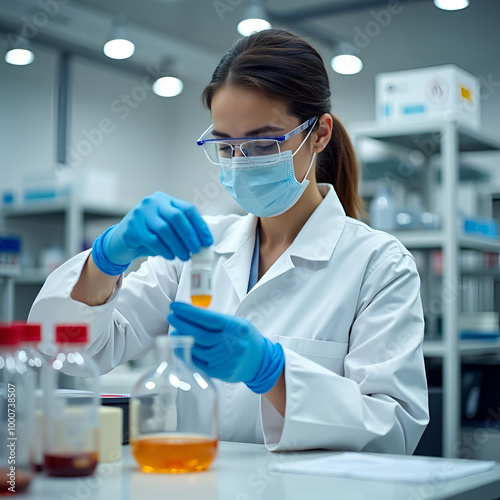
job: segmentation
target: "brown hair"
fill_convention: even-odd
[[[327,72],[320,54],[307,42],[291,32],[281,29],[269,29],[251,35],[236,41],[229,51],[224,55],[213,73],[212,80],[205,88],[202,94],[202,101],[207,108],[211,109],[212,98],[217,90],[226,84],[256,87],[268,96],[284,101],[290,114],[296,116],[303,122],[310,118],[330,112],[330,98],[331,94]],[[331,139],[326,148],[319,154],[316,169],[316,181],[333,184],[347,215],[354,218],[364,213],[363,204],[358,192],[358,167],[355,152],[347,132],[339,120],[333,116],[333,129]]]

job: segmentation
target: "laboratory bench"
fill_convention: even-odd
[[[336,454],[328,451],[268,452],[264,445],[228,442],[220,442],[217,457],[208,470],[203,472],[172,475],[168,474],[147,474],[139,469],[130,453],[130,445],[122,446],[122,462],[100,464],[92,476],[76,478],[50,478],[39,473],[32,482],[28,493],[15,497],[37,500],[144,500],[160,498],[191,500],[252,500],[256,499],[289,500],[319,499],[354,500],[366,499],[405,500],[462,499],[489,500],[500,498],[500,463],[496,463],[494,467],[487,472],[449,481],[440,481],[438,472],[434,479],[418,484],[397,482],[365,480],[275,472],[268,470],[272,464],[285,464],[293,461]],[[429,458],[436,461],[436,472],[457,459]],[[415,460],[422,457],[408,457],[400,456],[400,460]]]

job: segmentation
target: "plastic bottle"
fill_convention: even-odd
[[[32,479],[32,467],[31,460],[34,414],[34,398],[33,379],[27,376],[27,369],[25,364],[20,362],[17,356],[19,341],[18,331],[6,324],[0,324],[0,495],[19,494],[26,490]]]
[[[201,471],[206,469],[216,457],[218,440],[217,427],[217,396],[215,388],[210,378],[195,367],[191,360],[191,348],[194,342],[193,337],[176,335],[162,335],[155,338],[159,361],[157,368],[145,374],[135,385],[132,392],[130,404],[130,438],[132,454],[143,471],[173,473]]]
[[[370,226],[375,229],[387,231],[393,230],[395,227],[395,208],[388,186],[384,184],[381,184],[375,197],[371,202],[369,207],[370,217]]]
[[[213,251],[212,247],[204,247],[197,253],[192,255],[191,270],[191,300],[193,305],[201,307],[208,307],[212,298],[212,269]]]
[[[44,469],[49,476],[84,476],[92,474],[98,463],[98,408],[100,403],[99,388],[99,373],[97,365],[87,354],[84,349],[88,339],[88,326],[83,324],[56,324],[56,343],[59,350],[50,361],[43,375],[44,401]]]
[[[27,376],[32,377],[35,394],[34,404],[35,418],[35,431],[33,442],[33,461],[37,470],[40,471],[43,467],[43,452],[42,447],[43,425],[43,410],[42,406],[43,402],[43,394],[41,381],[42,377],[42,372],[46,367],[47,364],[44,357],[37,349],[37,345],[41,340],[41,325],[36,323],[12,322],[11,325],[18,333],[20,340],[19,350],[17,352],[18,359],[27,366],[28,372]]]

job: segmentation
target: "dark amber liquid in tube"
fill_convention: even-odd
[[[95,452],[80,452],[82,453],[68,454],[45,454],[44,459],[44,468],[46,473],[50,476],[72,477],[89,475],[93,473],[97,466],[98,460],[98,454]]]

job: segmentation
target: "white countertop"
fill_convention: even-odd
[[[173,475],[167,474],[148,474],[141,472],[131,456],[129,446],[124,446],[122,463],[100,464],[93,476],[77,478],[49,478],[39,473],[31,483],[29,493],[15,497],[37,500],[145,500],[153,499],[192,500],[307,500],[319,499],[354,500],[432,500],[450,498],[481,500],[492,500],[500,497],[500,463],[488,472],[448,482],[439,481],[438,473],[434,482],[413,485],[401,483],[380,482],[286,473],[275,473],[268,470],[269,464],[286,462],[299,459],[322,456],[329,451],[271,453],[262,445],[227,442],[220,442],[217,458],[206,472]],[[443,464],[443,459],[436,459],[436,471]],[[411,461],[413,457],[399,457]]]

